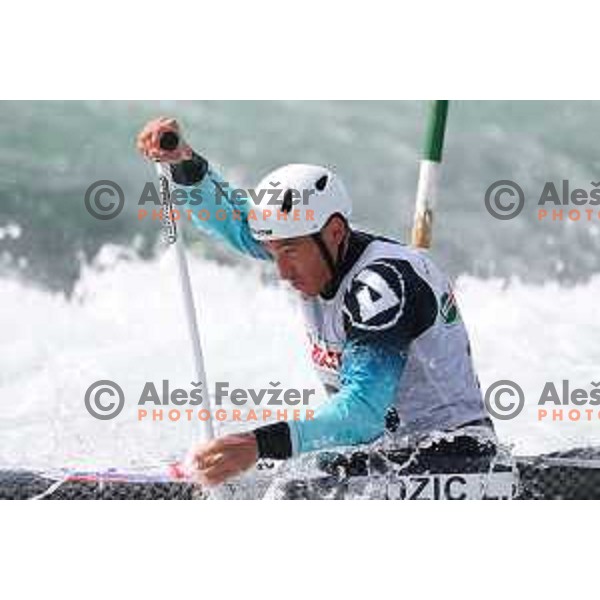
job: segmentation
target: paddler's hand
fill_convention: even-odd
[[[140,132],[137,138],[137,147],[144,157],[155,162],[178,163],[184,160],[189,160],[192,156],[192,149],[184,140],[180,130],[180,126],[175,119],[167,117],[159,117],[159,118],[149,121]],[[160,146],[160,137],[166,133],[176,133],[179,137],[179,144],[174,150],[163,150]]]
[[[252,432],[240,434],[230,435],[219,438],[193,448],[188,458],[188,465],[192,472],[192,476],[201,484],[209,486],[218,485],[252,467],[258,461],[258,448],[255,436]]]

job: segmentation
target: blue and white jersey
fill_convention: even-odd
[[[401,421],[397,432],[415,434],[451,429],[466,423],[483,419],[487,416],[471,359],[468,336],[449,281],[430,259],[427,253],[407,247],[396,242],[354,230],[351,234],[348,252],[341,266],[343,273],[335,294],[329,298],[321,296],[303,302],[308,333],[312,344],[312,359],[327,389],[337,394],[356,377],[363,376],[346,368],[346,360],[353,362],[353,354],[370,353],[374,359],[368,379],[385,381],[389,387],[385,395],[394,397],[393,406]],[[390,380],[387,370],[402,374],[396,380]]]
[[[335,280],[317,297],[302,297],[303,310],[311,348],[311,359],[330,396],[329,401],[317,409],[312,420],[273,424],[255,430],[261,455],[282,458],[301,452],[374,441],[384,433],[390,414],[398,417],[394,435],[425,434],[438,430],[450,430],[487,417],[471,357],[468,337],[449,280],[433,263],[426,252],[410,248],[395,241],[352,230]],[[251,205],[230,202],[225,182],[203,158],[196,156],[189,163],[172,167],[172,179],[176,186],[189,192],[195,188],[202,198],[202,206],[211,216],[203,220],[195,216],[199,207],[192,202],[182,208],[194,210],[192,220],[198,228],[220,238],[239,251],[258,259],[271,259],[266,249],[252,237],[248,221]],[[213,214],[218,210],[225,211],[227,218],[216,219]]]

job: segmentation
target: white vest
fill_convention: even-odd
[[[394,405],[401,422],[398,434],[419,434],[439,430],[446,430],[487,417],[478,381],[472,364],[468,335],[459,313],[449,280],[433,263],[426,252],[359,232],[359,235],[371,240],[342,278],[333,299],[303,297],[303,306],[314,366],[329,393],[333,393],[340,388],[339,376],[342,351],[347,338],[344,322],[357,326],[373,336],[383,335],[397,327],[397,318],[405,318],[415,308],[408,305],[411,299],[410,286],[418,285],[420,291],[416,298],[427,298],[430,308],[425,330],[419,333],[409,344],[408,357]]]

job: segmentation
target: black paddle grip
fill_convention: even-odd
[[[163,133],[160,137],[160,146],[162,150],[168,151],[172,151],[176,149],[179,144],[179,135],[175,132],[170,131]]]

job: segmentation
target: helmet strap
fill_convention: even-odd
[[[335,278],[336,272],[336,264],[331,253],[327,247],[321,235],[321,232],[318,232],[311,234],[312,239],[314,240],[334,279]]]
[[[338,279],[340,274],[339,267],[346,249],[348,237],[348,231],[338,246],[338,252],[337,259],[334,260],[321,235],[321,231],[311,234],[311,236],[317,246],[331,273],[332,277],[322,293],[326,295],[330,294],[338,285]]]

